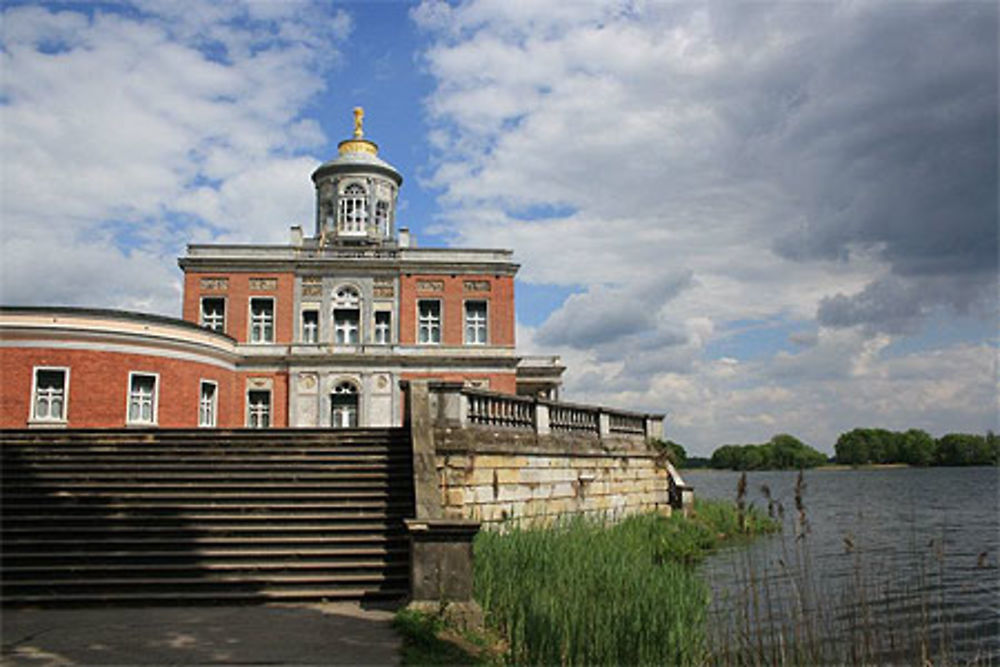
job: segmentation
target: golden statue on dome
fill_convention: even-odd
[[[350,153],[367,153],[374,156],[377,156],[377,145],[373,142],[367,139],[363,138],[363,126],[364,112],[363,107],[353,107],[354,125],[353,136],[349,139],[345,139],[338,144],[338,151],[341,156]]]
[[[363,137],[363,126],[364,110],[361,106],[353,108],[354,122],[354,138],[359,139]]]

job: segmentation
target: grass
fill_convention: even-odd
[[[488,623],[503,636],[508,647],[507,659],[516,664],[699,664],[707,653],[705,624],[710,590],[690,566],[728,538],[777,528],[756,512],[744,513],[743,530],[737,509],[730,503],[698,502],[694,517],[648,515],[632,517],[613,525],[595,519],[575,518],[547,528],[512,528],[504,532],[483,532],[476,539],[476,596],[485,611]]]
[[[403,639],[402,661],[403,665],[497,665],[503,663],[503,648],[498,639],[485,632],[478,633],[470,632],[459,633],[447,626],[440,617],[422,612],[403,608],[394,617],[394,627]]]

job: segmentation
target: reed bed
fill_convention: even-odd
[[[938,538],[924,546],[913,544],[908,557],[917,556],[918,571],[915,578],[906,571],[914,566],[910,560],[904,568],[872,558],[851,534],[843,537],[843,557],[850,562],[850,576],[836,582],[825,581],[812,562],[810,528],[805,500],[806,484],[800,472],[795,489],[795,512],[786,517],[783,508],[771,499],[768,487],[761,488],[773,515],[788,522],[780,538],[780,557],[773,561],[746,550],[733,564],[738,568],[736,594],[717,601],[707,640],[706,665],[863,665],[986,666],[998,664],[994,638],[1000,623],[983,619],[982,625],[972,630],[959,630],[952,621],[956,611],[944,595],[940,580],[951,566]],[[980,556],[982,576],[996,576],[984,553]],[[745,475],[737,491],[738,506],[745,497]]]
[[[634,516],[614,525],[598,519],[574,518],[546,528],[512,527],[502,532],[483,532],[476,539],[476,594],[490,622],[505,638],[509,647],[508,660],[516,664],[548,664],[683,665],[703,663],[708,655],[706,629],[709,589],[690,566],[727,537],[744,534],[747,530],[770,531],[775,527],[756,512],[739,513],[731,503],[698,502],[694,519],[654,515]]]

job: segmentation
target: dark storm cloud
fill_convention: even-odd
[[[833,327],[848,327],[861,325],[871,333],[881,331],[893,334],[912,333],[918,329],[922,320],[933,308],[947,305],[952,311],[963,315],[996,316],[996,302],[989,299],[991,293],[995,300],[995,283],[990,289],[990,281],[974,272],[950,276],[913,276],[905,278],[892,276],[870,283],[861,291],[852,295],[839,294],[823,299],[818,306],[817,318],[821,325]]]
[[[997,212],[997,6],[993,3],[958,3],[946,5],[878,3],[850,16],[838,18],[814,44],[815,70],[795,93],[797,108],[770,145],[770,159],[787,163],[784,178],[804,204],[805,221],[797,231],[778,237],[773,248],[783,257],[799,260],[847,258],[856,247],[874,250],[890,264],[893,280],[874,282],[857,295],[837,295],[823,301],[819,309],[820,322],[831,325],[867,324],[884,331],[908,331],[928,309],[939,304],[967,311],[970,302],[994,299],[998,236]]]

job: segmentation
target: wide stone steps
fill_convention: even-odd
[[[70,604],[117,603],[179,604],[400,597],[408,592],[408,543],[402,519],[412,515],[413,495],[408,433],[401,429],[362,429],[339,432],[310,430],[240,431],[0,431],[0,448],[3,454],[2,539],[0,596],[4,604]]]

